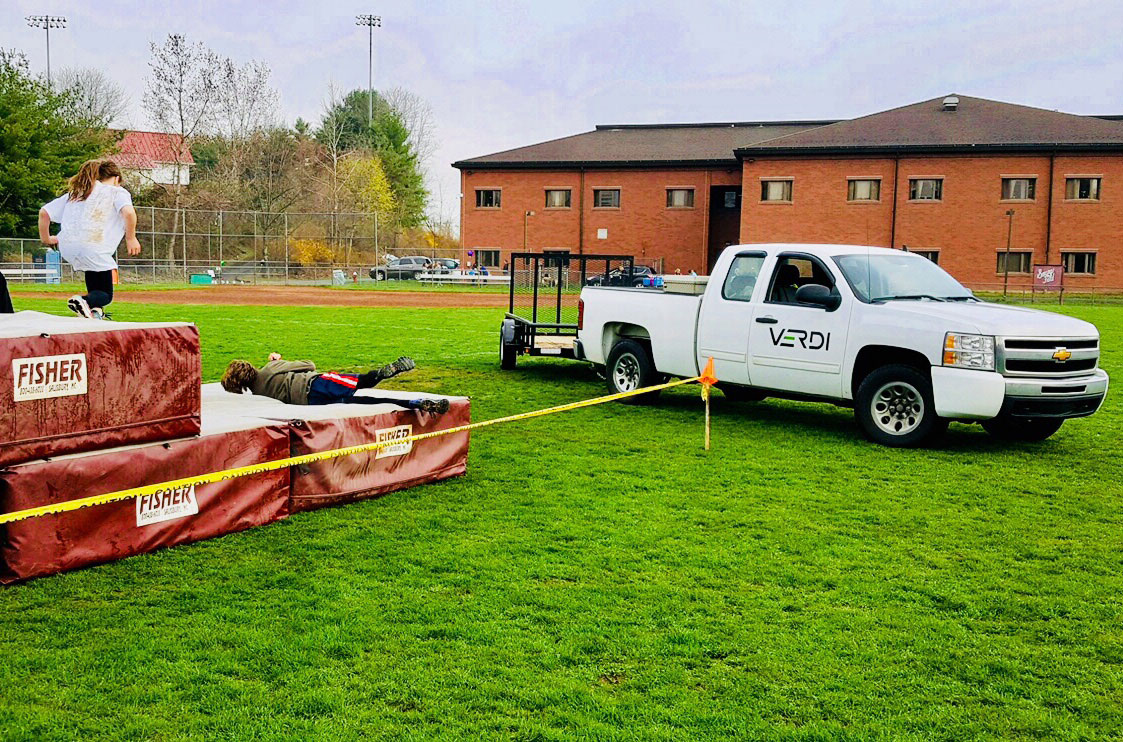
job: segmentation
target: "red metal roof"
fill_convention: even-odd
[[[161,163],[177,163],[191,165],[195,162],[189,149],[185,149],[180,158],[179,151],[180,135],[168,133],[139,131],[127,131],[118,144],[119,153],[112,158],[122,167],[129,169],[150,169]]]

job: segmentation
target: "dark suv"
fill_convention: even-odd
[[[369,274],[371,278],[376,280],[397,279],[416,279],[423,273],[429,270],[433,265],[434,261],[430,258],[422,256],[413,256],[394,259],[384,266],[378,266],[371,268]]]

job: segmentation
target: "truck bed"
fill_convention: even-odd
[[[608,353],[617,338],[630,336],[650,340],[656,365],[660,370],[677,375],[692,376],[699,372],[693,345],[680,342],[685,337],[694,337],[702,296],[666,292],[660,289],[616,287],[586,287],[582,293],[585,306],[583,327],[579,334],[585,358],[593,363],[602,364],[606,362]]]

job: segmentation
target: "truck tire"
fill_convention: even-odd
[[[927,375],[918,369],[908,365],[894,364],[877,368],[864,378],[858,388],[855,400],[855,416],[866,437],[872,441],[888,447],[919,447],[941,435],[947,430],[948,420],[936,415],[931,383]]]
[[[500,368],[503,370],[512,370],[516,368],[517,362],[517,351],[516,347],[505,342],[501,329],[500,342]]]
[[[621,340],[615,344],[609,354],[606,365],[606,374],[609,388],[614,393],[630,391],[659,383],[661,377],[656,370],[649,351],[644,345],[633,340]],[[653,392],[626,398],[622,402],[633,404],[644,404],[654,402],[659,392]]]
[[[982,422],[983,428],[992,436],[1002,440],[1028,442],[1037,442],[1045,440],[1058,431],[1064,420],[1055,418],[1011,418],[1004,415]]]
[[[726,398],[733,402],[755,402],[764,400],[767,396],[765,393],[757,389],[733,384],[717,384],[718,387]]]

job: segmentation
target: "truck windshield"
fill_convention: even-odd
[[[841,270],[850,286],[863,302],[898,300],[970,300],[974,298],[971,292],[933,262],[922,256],[905,253],[890,255],[881,253],[872,255],[860,254],[837,256],[833,259]]]

